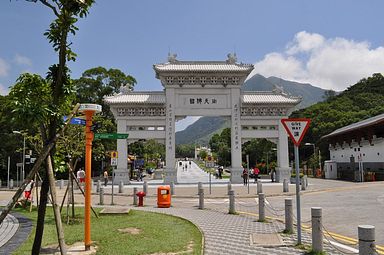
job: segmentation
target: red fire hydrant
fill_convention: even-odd
[[[143,200],[146,195],[146,193],[142,191],[140,191],[135,194],[139,197],[139,201],[138,206],[141,207],[143,206]]]

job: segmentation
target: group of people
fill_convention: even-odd
[[[250,169],[249,173],[248,170],[248,168],[244,167],[243,170],[242,174],[243,182],[244,185],[247,185],[250,178],[254,178],[254,179],[256,183],[258,178],[259,180],[259,176],[260,172],[259,168],[255,166],[254,168]],[[270,173],[271,181],[274,182],[275,180],[276,170],[272,169],[274,170],[271,169],[269,175]]]
[[[191,167],[191,161],[188,162],[190,163],[188,163],[183,164],[180,160],[179,165],[180,166],[182,166],[183,171],[188,171],[188,164],[189,164],[189,167]]]
[[[224,170],[223,166],[219,166],[217,169],[215,174],[216,178],[221,179],[222,179],[223,172]]]

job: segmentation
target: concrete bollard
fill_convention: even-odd
[[[259,206],[259,221],[261,222],[265,221],[265,195],[264,193],[260,193],[258,194]]]
[[[234,190],[230,190],[229,193],[229,214],[234,214],[236,213],[235,206],[235,194]]]
[[[359,255],[370,255],[377,254],[376,250],[375,239],[375,227],[371,225],[359,225],[358,228],[359,249]]]
[[[124,183],[125,182],[121,181],[119,183],[119,191],[117,192],[122,193],[123,193],[124,187]]]
[[[135,186],[133,189],[133,205],[137,206],[137,198],[136,194],[138,191],[138,190]]]
[[[307,186],[306,183],[306,179],[304,175],[301,179],[301,190],[305,191]]]
[[[228,193],[232,190],[232,186],[231,183],[228,183],[227,188],[227,192],[228,190],[227,194],[229,195],[231,193]]]
[[[323,239],[322,220],[322,208],[320,207],[312,207],[311,210],[312,233],[312,248],[315,253],[319,253],[323,252]]]
[[[261,181],[258,180],[257,183],[257,194],[263,193],[263,190]]]
[[[0,189],[2,186],[2,182],[0,178]]]
[[[198,193],[200,189],[203,188],[202,182],[198,182]]]
[[[99,197],[100,201],[99,200],[99,205],[104,205],[104,187],[100,187]]]
[[[204,209],[204,189],[202,188],[200,189],[199,190],[199,194],[198,192],[199,196],[199,206],[198,208],[202,210]]]
[[[10,179],[10,181],[9,188],[12,189],[14,188],[14,183],[13,179]]]
[[[174,182],[171,182],[170,185],[170,192],[172,196],[174,195],[175,191],[175,187]]]
[[[146,181],[144,181],[143,186],[143,192],[146,194],[148,194],[148,182]]]
[[[93,194],[96,190],[95,191],[96,186],[94,185],[94,181],[95,180],[91,179],[91,191]]]
[[[99,193],[100,192],[101,182],[100,180],[97,181],[96,192]]]
[[[283,182],[283,192],[289,192],[289,184],[287,179],[284,179]]]
[[[292,198],[286,198],[285,201],[285,232],[289,233],[293,233],[293,203]]]

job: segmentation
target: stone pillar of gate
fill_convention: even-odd
[[[242,167],[242,146],[241,139],[242,141],[241,134],[241,120],[240,122],[241,113],[240,88],[232,88],[231,91],[231,150],[231,180],[230,178],[231,183],[242,183],[242,179],[241,176],[243,168]]]
[[[277,145],[277,160],[278,166],[276,169],[276,182],[283,182],[285,178],[286,179],[290,181],[291,169],[289,166],[289,162],[288,141],[288,136],[281,122],[282,121],[279,121],[278,132],[279,135]]]
[[[166,137],[166,142],[165,146],[166,152],[166,158],[164,172],[164,183],[167,184],[173,183],[177,183],[177,173],[175,165],[175,107],[175,90],[172,88],[166,88],[165,92],[166,94],[166,121],[165,125]]]
[[[127,144],[127,140],[125,139],[117,139],[117,144],[118,158],[117,163],[118,163],[117,167],[115,171],[115,183],[120,183],[121,180],[125,183],[123,184],[130,184],[129,171],[127,168],[128,159]],[[126,133],[126,120],[117,120],[117,133]]]

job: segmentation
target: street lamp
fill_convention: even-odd
[[[24,182],[25,172],[25,152],[26,144],[25,146],[26,142],[26,137],[25,133],[23,133],[19,131],[11,131],[15,134],[19,134],[23,136],[23,151],[22,168],[22,179]]]
[[[313,152],[314,158],[316,156],[315,145],[314,143],[306,143],[303,145],[309,146],[313,146]],[[315,170],[313,165],[313,167],[313,173]]]
[[[269,153],[277,151],[277,148],[272,148],[270,152],[269,150],[267,153],[267,172],[268,174],[269,166]]]

